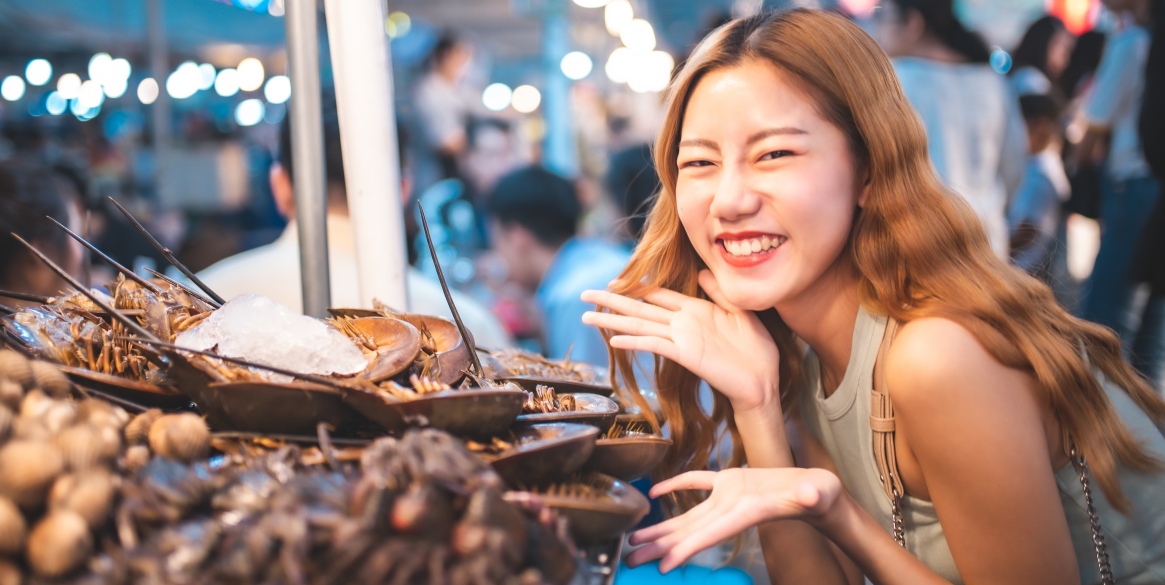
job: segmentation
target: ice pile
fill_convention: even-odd
[[[360,349],[348,338],[334,328],[317,319],[297,314],[287,307],[259,295],[242,295],[229,301],[196,326],[179,334],[175,341],[177,345],[195,350],[210,351],[225,356],[305,374],[324,375],[354,375],[364,370],[369,364]],[[276,381],[289,381],[285,375],[263,373],[264,377]]]

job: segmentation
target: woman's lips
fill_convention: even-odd
[[[731,238],[717,238],[717,247],[725,262],[734,267],[744,268],[756,266],[772,258],[788,238],[783,236],[763,234],[742,234]]]

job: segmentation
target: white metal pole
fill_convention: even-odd
[[[368,308],[375,297],[395,309],[406,310],[408,306],[406,281],[407,255],[402,203],[390,49],[384,27],[386,18],[383,0],[324,0],[338,111],[348,205],[354,232],[361,303]]]
[[[290,102],[292,157],[294,161],[294,182],[299,243],[304,314],[319,318],[327,317],[326,309],[330,303],[330,283],[326,218],[326,173],[324,161],[322,118],[320,96],[318,24],[316,0],[286,0],[285,11],[289,77],[292,85],[292,98]]]

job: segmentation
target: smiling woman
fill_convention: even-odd
[[[1165,577],[1165,435],[1165,403],[1128,367],[1113,332],[1074,318],[1058,307],[1047,287],[994,257],[981,224],[962,198],[942,187],[927,156],[926,135],[882,51],[859,27],[830,12],[795,10],[730,22],[707,37],[675,78],[655,156],[663,186],[638,249],[610,290],[583,293],[600,308],[582,319],[603,329],[631,398],[639,398],[630,373],[632,349],[658,355],[656,388],[675,446],[659,470],[660,479],[687,471],[654,487],[654,497],[674,492],[681,515],[633,535],[632,565],[661,557],[661,570],[671,570],[699,551],[757,525],[772,581],[780,583],[957,583],[1151,583]],[[731,434],[733,455],[724,472],[705,471],[722,428]],[[696,399],[701,378],[718,391],[709,414]]]

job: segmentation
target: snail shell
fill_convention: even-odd
[[[71,391],[71,384],[65,374],[55,366],[47,362],[39,361],[30,362],[32,370],[35,386],[54,398],[67,398]]]
[[[16,555],[23,549],[27,535],[27,525],[23,515],[13,502],[7,498],[0,497],[0,554],[7,555]]]
[[[34,573],[41,576],[51,578],[63,576],[79,568],[89,557],[93,548],[93,542],[88,525],[82,517],[74,512],[66,510],[57,510],[49,513],[34,527],[29,536],[27,550],[27,560]]]
[[[149,463],[151,455],[148,447],[144,445],[132,445],[127,448],[125,452],[122,466],[128,474],[135,474]]]
[[[0,379],[0,404],[6,405],[11,409],[19,409],[22,400],[24,396],[24,387],[20,384],[12,380]]]
[[[16,351],[4,350],[0,352],[0,379],[5,379],[14,382],[24,388],[28,388],[32,386],[34,382],[33,371],[29,360]]]
[[[49,485],[64,470],[64,461],[60,452],[54,445],[42,441],[14,440],[0,448],[0,494],[9,498],[17,505],[24,509],[34,509],[43,504]]]
[[[161,410],[154,408],[145,411],[132,418],[126,425],[124,431],[126,443],[130,445],[146,444],[151,425],[164,415]]]
[[[0,443],[7,440],[11,435],[13,429],[13,425],[16,418],[15,414],[6,406],[0,403]]]
[[[98,468],[78,473],[61,476],[55,481],[49,495],[48,511],[66,510],[74,512],[83,518],[91,529],[96,530],[102,527],[109,518],[117,488],[117,480],[108,470]]]
[[[100,432],[90,424],[80,424],[65,429],[54,437],[54,442],[63,457],[67,469],[74,471],[85,470],[111,461],[112,457],[107,458],[107,450],[103,444]]]
[[[182,413],[161,416],[150,428],[148,438],[149,445],[155,454],[189,463],[204,458],[208,454],[210,443],[210,431],[204,420],[199,416],[192,413]]]

